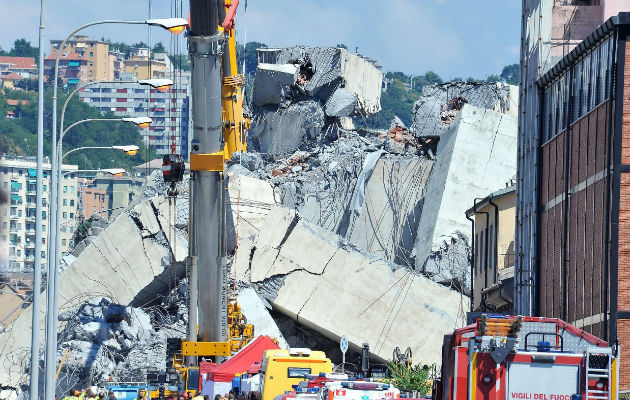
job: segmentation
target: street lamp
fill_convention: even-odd
[[[62,158],[61,156],[62,163],[64,158],[68,155],[72,153],[80,150],[93,149],[109,149],[120,150],[126,153],[127,155],[132,156],[136,155],[139,149],[139,147],[135,145],[115,145],[113,146],[89,146],[79,147],[71,150],[63,154]]]
[[[81,173],[88,172],[92,173],[103,172],[107,173],[116,177],[120,177],[126,173],[126,170],[122,168],[108,168],[104,169],[92,169],[76,170],[68,171],[62,174],[62,176],[69,175],[67,174]]]

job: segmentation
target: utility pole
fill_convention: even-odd
[[[44,81],[43,77],[44,71],[44,8],[45,0],[41,0],[39,35],[38,85],[38,110],[37,133],[36,190],[35,240],[34,251],[35,250],[33,272],[32,309],[31,365],[30,378],[30,387],[29,400],[37,400],[39,397],[39,374],[40,370],[39,363],[40,341],[40,306],[41,284],[41,274],[42,216],[43,180],[43,137]],[[48,253],[48,263],[51,263],[50,253]]]
[[[227,342],[227,280],[225,262],[226,251],[223,234],[225,219],[225,185],[223,171],[222,92],[221,81],[221,61],[223,35],[218,29],[221,2],[214,0],[190,0],[190,33],[188,38],[191,63],[192,89],[193,137],[191,144],[191,228],[189,252],[189,263],[190,291],[196,290],[199,329],[198,338],[196,332],[196,326],[189,322],[188,340],[210,342]],[[194,321],[195,313],[195,304],[191,304],[189,321]],[[191,282],[196,278],[197,282]]]

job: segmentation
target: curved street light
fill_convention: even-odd
[[[63,154],[61,158],[62,162],[64,158],[68,155],[72,153],[80,150],[93,149],[109,149],[120,150],[126,153],[127,155],[132,156],[136,155],[139,149],[139,147],[135,145],[115,145],[113,146],[88,146],[80,147],[70,150]]]

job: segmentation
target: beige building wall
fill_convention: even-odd
[[[515,257],[514,252],[516,190],[511,191],[505,190],[481,200],[475,208],[468,210],[467,215],[474,220],[475,231],[474,244],[472,251],[474,269],[473,270],[473,304],[475,310],[480,304],[482,291],[496,284],[499,280],[501,271],[514,266]],[[497,239],[495,243],[495,226]],[[490,201],[495,204],[497,209],[492,205]],[[496,219],[498,209],[498,224]]]
[[[124,72],[134,74],[138,80],[147,79],[161,79],[167,77],[167,69],[166,64],[153,59],[149,64],[149,59],[145,57],[133,57],[124,61]]]
[[[0,159],[0,187],[9,193],[9,204],[4,205],[0,212],[0,241],[4,244],[8,243],[8,258],[2,266],[7,271],[25,271],[32,270],[34,263],[36,202],[36,163],[34,158],[20,157],[13,157],[2,155]],[[77,190],[77,175],[71,173],[62,179],[61,201],[67,205],[62,207],[62,218],[60,222],[61,234],[61,254],[68,252],[72,245],[71,240],[76,226],[77,218],[78,195]],[[42,211],[42,263],[47,266],[48,258],[47,249],[50,194],[50,164],[44,164],[44,174],[43,185],[44,195]],[[63,172],[77,170],[77,165],[63,165]]]

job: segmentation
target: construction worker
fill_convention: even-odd
[[[80,393],[78,390],[74,390],[72,394],[65,397],[61,400],[78,400],[78,395],[79,397]]]
[[[204,400],[202,393],[198,390],[197,390],[195,394],[195,397],[191,400]]]

